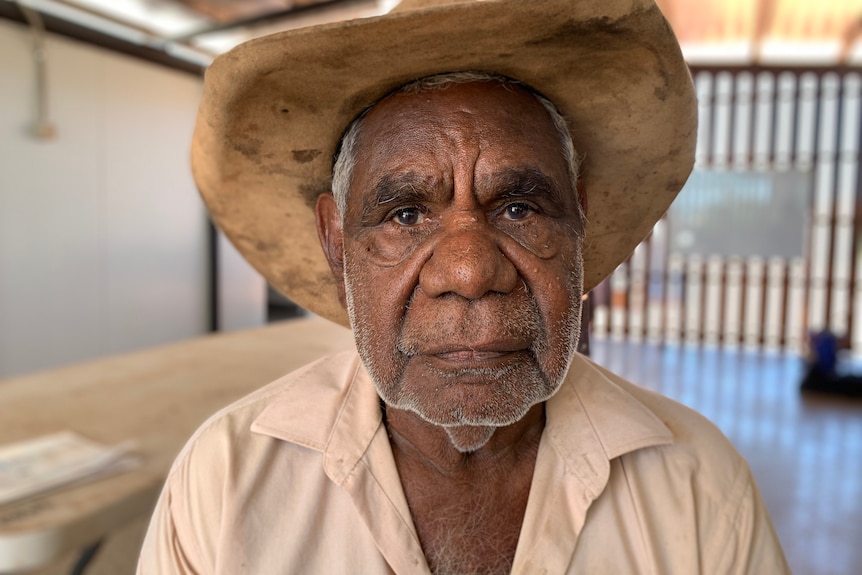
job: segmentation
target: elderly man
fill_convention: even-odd
[[[696,112],[691,82],[672,34],[650,0],[491,0],[484,2],[409,2],[387,17],[291,32],[246,44],[215,63],[209,74],[192,152],[196,178],[213,215],[248,259],[282,290],[315,312],[353,327],[358,350],[326,358],[277,381],[218,414],[203,426],[179,456],[164,488],[142,551],[140,574],[411,573],[653,573],[787,573],[785,560],[747,465],[713,426],[680,405],[623,381],[576,354],[582,294],[617,266],[664,211],[691,171]]]

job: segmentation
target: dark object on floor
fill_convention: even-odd
[[[852,375],[839,375],[835,373],[822,373],[815,369],[809,369],[802,381],[801,388],[802,392],[812,392],[834,394],[862,398],[862,376]]]
[[[833,394],[855,397],[862,397],[862,376],[849,374],[844,376],[837,372],[838,354],[838,338],[827,330],[817,332],[809,335],[809,349],[806,373],[801,384],[801,391],[806,392],[815,392]]]

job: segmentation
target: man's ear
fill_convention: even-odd
[[[333,194],[328,192],[320,195],[316,203],[316,213],[318,234],[320,242],[334,278],[338,292],[338,297],[342,306],[346,309],[346,301],[344,279],[344,254],[342,221]]]

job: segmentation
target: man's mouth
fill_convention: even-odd
[[[451,371],[497,369],[505,367],[511,367],[511,362],[522,361],[530,354],[528,347],[522,343],[517,344],[509,343],[505,345],[463,346],[449,346],[420,350],[413,357],[423,360],[426,364],[435,369],[445,372]]]
[[[415,350],[415,355],[432,356],[443,359],[460,360],[472,360],[493,359],[520,351],[526,351],[530,346],[530,342],[515,338],[496,338],[485,340],[467,340],[430,343],[419,346]]]
[[[508,355],[514,351],[483,351],[471,349],[463,349],[431,354],[434,356],[445,361],[462,362],[471,362],[496,359]]]

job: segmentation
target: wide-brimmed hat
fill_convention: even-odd
[[[330,190],[333,157],[345,128],[362,110],[396,88],[421,77],[448,72],[475,70],[504,75],[529,85],[554,102],[568,120],[577,152],[583,156],[582,181],[589,198],[584,252],[585,290],[594,287],[623,261],[659,220],[687,179],[693,165],[697,109],[691,78],[671,29],[652,0],[406,0],[389,15],[293,30],[250,41],[217,58],[208,70],[192,146],[192,167],[197,184],[214,220],[243,255],[274,287],[303,307],[343,325],[349,325],[317,236],[314,204],[319,194]]]

